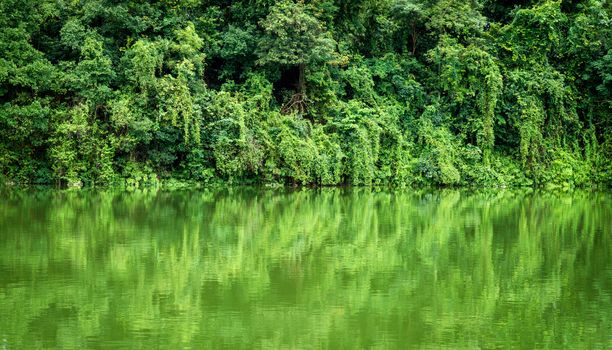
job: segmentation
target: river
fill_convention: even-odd
[[[612,348],[612,197],[610,192],[577,191],[552,192],[500,190],[486,191],[450,190],[298,189],[237,188],[220,190],[116,192],[112,191],[0,191],[0,349],[84,349],[327,348],[480,349],[535,348],[597,349]]]

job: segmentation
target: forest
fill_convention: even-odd
[[[190,185],[247,184],[328,186],[337,185],[444,186],[516,187],[521,186],[577,187],[612,184],[612,2],[593,0],[518,0],[151,0],[0,0],[0,184],[41,184],[66,187]]]

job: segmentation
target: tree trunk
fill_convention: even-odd
[[[305,77],[305,63],[298,64],[298,74],[297,91],[291,96],[290,100],[285,103],[281,108],[281,113],[286,114],[290,113],[295,112],[303,116],[307,114],[308,110],[308,101],[306,96]]]
[[[305,65],[304,63],[300,63],[298,67],[299,68],[298,87],[298,91],[296,91],[300,94],[304,94],[305,92]]]
[[[413,22],[412,27],[412,55],[414,56],[416,51],[417,35],[416,30],[416,26]]]

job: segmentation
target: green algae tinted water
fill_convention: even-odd
[[[436,191],[375,192],[367,189],[346,189],[279,191],[242,189],[225,191],[129,193],[55,192],[16,192],[0,194],[0,349],[114,349],[303,348],[530,349],[612,349],[612,197],[609,192],[569,192],[565,193]]]

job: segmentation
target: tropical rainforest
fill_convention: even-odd
[[[49,184],[65,187],[126,185],[133,187],[156,186],[161,183],[232,184],[447,186],[569,186],[612,185],[612,2],[593,0],[518,0],[154,0],[0,0],[0,182],[7,184]]]

